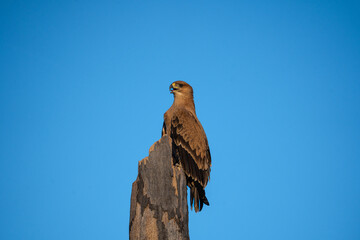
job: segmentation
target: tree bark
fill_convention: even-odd
[[[186,183],[186,178],[181,168],[173,165],[169,136],[164,136],[152,146],[149,151],[149,156],[139,162],[138,171],[138,176],[132,186],[130,214],[129,235],[130,240],[171,239],[189,239],[188,222],[187,188]]]

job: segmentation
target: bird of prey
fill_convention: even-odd
[[[164,122],[162,130],[162,135],[167,134],[171,138],[173,161],[174,159],[174,164],[180,164],[186,176],[187,181],[187,185],[190,189],[190,204],[192,209],[194,203],[195,212],[202,211],[203,204],[210,205],[205,194],[205,188],[210,178],[211,158],[208,142],[205,132],[201,124],[196,115],[193,97],[193,90],[190,85],[183,81],[175,81],[170,85],[169,90],[174,96],[174,101],[172,105],[164,115]]]

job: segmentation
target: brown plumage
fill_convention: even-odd
[[[204,130],[196,115],[193,97],[193,90],[191,86],[185,82],[181,81],[176,81],[170,85],[170,90],[174,95],[174,101],[172,105],[164,115],[164,122],[162,131],[162,135],[167,134],[170,136],[172,144],[172,149],[174,164],[180,164],[184,171],[187,178],[187,184],[190,188],[190,204],[192,209],[193,203],[196,212],[201,211],[203,204],[210,205],[205,195],[205,188],[210,178],[211,157],[207,138]]]

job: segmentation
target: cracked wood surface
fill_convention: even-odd
[[[172,239],[189,239],[188,222],[187,188],[186,183],[186,178],[182,170],[172,164],[172,156],[170,144],[168,136],[164,136],[150,148],[149,156],[139,162],[138,171],[138,176],[132,186],[130,214],[129,235],[129,240]]]

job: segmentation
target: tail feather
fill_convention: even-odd
[[[199,210],[199,195],[196,187],[194,188],[194,192],[195,196],[194,194],[195,202],[194,206],[195,208],[195,212],[198,212]]]
[[[191,210],[194,204],[195,212],[198,212],[202,210],[204,204],[209,206],[209,202],[205,194],[205,191],[203,187],[198,183],[194,181],[190,181],[192,182],[189,182],[190,192],[190,200]]]
[[[194,193],[195,195],[194,191],[194,187],[191,187],[190,185],[190,202],[191,210],[193,209],[194,197]]]

